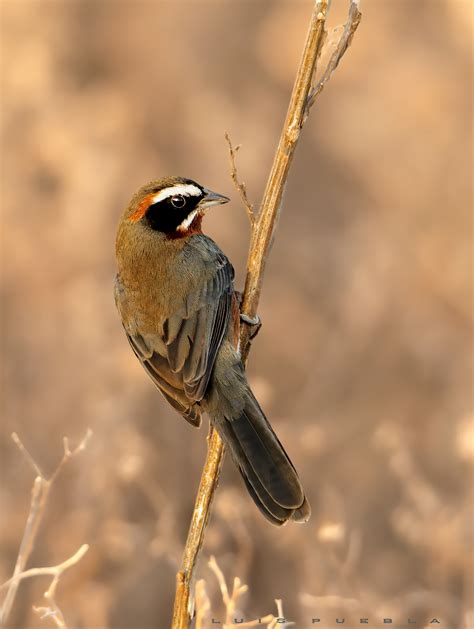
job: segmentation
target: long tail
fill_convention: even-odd
[[[305,522],[310,518],[311,510],[295,469],[247,384],[244,390],[245,400],[243,409],[237,416],[214,419],[214,423],[243,478],[249,493],[260,510],[267,519],[274,524],[281,525],[290,520],[297,522]]]

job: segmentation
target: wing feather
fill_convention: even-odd
[[[207,251],[211,253],[207,262],[208,280],[197,290],[190,292],[180,310],[165,320],[161,330],[152,334],[140,335],[136,330],[130,331],[126,330],[129,341],[135,353],[149,375],[168,401],[183,414],[186,419],[195,425],[199,425],[200,419],[199,402],[205,394],[213,368],[217,352],[227,331],[232,308],[234,269],[223,253],[215,247]],[[121,286],[116,286],[117,304],[119,308],[123,293]]]

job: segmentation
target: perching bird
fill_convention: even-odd
[[[169,177],[147,183],[134,195],[118,226],[116,245],[118,272],[115,283],[115,299],[127,337],[137,357],[164,397],[191,425],[200,427],[202,412],[207,413],[239,470],[251,496],[266,518],[278,526],[288,521],[306,522],[310,515],[310,507],[294,467],[262,411],[248,384],[238,349],[240,317],[239,304],[233,285],[234,271],[232,265],[214,241],[201,232],[201,222],[206,208],[228,202],[229,198],[206,189],[192,180],[179,177]]]

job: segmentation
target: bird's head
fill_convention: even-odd
[[[161,232],[171,238],[181,238],[200,231],[201,222],[205,209],[211,206],[227,203],[230,199],[223,195],[216,193],[189,179],[181,177],[168,177],[153,181],[143,186],[133,197],[125,213],[124,220],[130,223],[139,223],[155,231]]]

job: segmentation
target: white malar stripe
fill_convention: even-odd
[[[183,232],[187,230],[195,218],[198,213],[198,210],[194,210],[189,214],[177,228],[177,231],[183,231]]]
[[[162,190],[153,197],[153,203],[157,203],[163,200],[175,195],[194,196],[202,196],[202,190],[196,186],[192,184],[182,184],[169,187]]]

